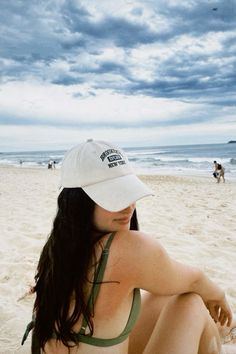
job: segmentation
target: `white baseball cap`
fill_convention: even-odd
[[[123,210],[136,201],[148,195],[153,195],[153,192],[135,175],[126,155],[122,150],[109,143],[101,141],[97,141],[90,139],[87,142],[77,145],[66,153],[62,162],[61,173],[61,187],[68,188],[74,188],[78,187],[82,188],[85,192],[96,204],[109,211],[116,211]]]

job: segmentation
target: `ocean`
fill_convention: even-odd
[[[213,168],[213,161],[215,160],[223,165],[225,169],[226,178],[236,179],[236,144],[214,144],[194,145],[162,146],[136,147],[124,148],[137,174],[162,174],[185,175],[194,175],[211,176]],[[60,167],[65,150],[58,151],[43,151],[21,152],[4,152],[0,153],[0,164],[5,165],[12,165],[21,168],[27,167],[42,168],[46,168],[50,159],[56,162],[56,168]]]

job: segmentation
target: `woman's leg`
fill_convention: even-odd
[[[145,291],[141,290],[142,297],[142,301],[141,312],[137,322],[129,337],[129,354],[142,354],[149,340],[163,308],[165,307],[172,297],[173,296],[157,296]]]
[[[225,182],[224,171],[222,171],[222,177],[224,184]]]
[[[149,301],[150,306],[146,311],[151,315],[150,307],[154,311],[155,306],[158,312],[156,324],[153,319],[149,322],[153,325],[151,332],[151,326],[148,322],[148,315],[145,315],[145,310],[143,310],[138,324],[130,338],[129,354],[180,354],[218,354],[220,350],[220,341],[218,331],[216,325],[209,315],[207,309],[199,296],[195,294],[186,294],[166,299],[162,298],[155,305],[154,297],[150,297]],[[163,309],[160,311],[159,305],[161,301],[164,305]],[[150,318],[155,318],[154,312]],[[149,337],[146,335],[149,330]],[[146,300],[146,304],[149,302]]]

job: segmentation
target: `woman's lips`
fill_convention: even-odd
[[[131,216],[127,216],[129,217],[124,217],[116,219],[114,220],[117,222],[121,224],[128,224],[130,222],[131,218]]]

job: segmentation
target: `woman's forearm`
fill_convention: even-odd
[[[217,285],[209,278],[207,276],[203,271],[199,270],[197,278],[194,282],[192,286],[192,291],[198,294],[202,297],[203,301],[206,302],[214,300],[219,300],[223,299],[225,295],[223,290]]]

